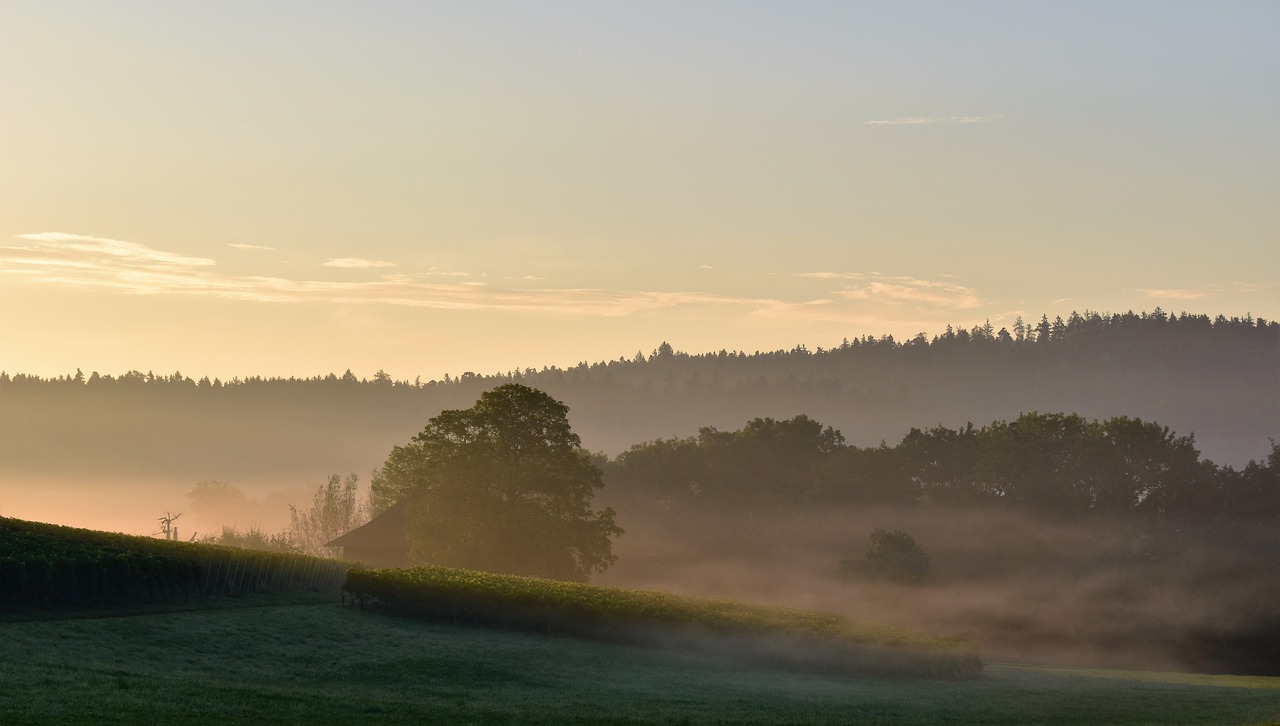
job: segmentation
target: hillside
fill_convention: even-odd
[[[992,665],[976,681],[872,677],[843,669],[737,651],[730,639],[720,649],[666,649],[552,636],[543,633],[454,623],[447,619],[396,616],[341,607],[335,592],[259,592],[196,598],[171,592],[162,598],[136,592],[125,603],[97,610],[9,602],[9,616],[0,620],[1,723],[134,723],[160,720],[171,724],[340,722],[575,723],[837,724],[853,721],[892,724],[1275,723],[1280,679],[1272,678]],[[3,555],[22,561],[24,553],[54,552],[72,565],[100,551],[201,562],[222,549],[7,521]],[[183,572],[164,567],[159,584]]]
[[[335,591],[341,583],[344,601],[363,610],[386,610],[414,618],[534,632],[562,638],[579,638],[693,652],[739,652],[744,659],[800,665],[825,672],[871,675],[904,675],[962,679],[978,677],[982,668],[975,641],[946,638],[819,613],[759,606],[746,603],[683,598],[666,594],[438,567],[369,570],[338,560],[155,539],[0,518],[0,621],[83,615],[137,614],[176,608],[224,607],[225,599],[257,594],[288,595]]]

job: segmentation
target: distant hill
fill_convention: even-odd
[[[643,440],[693,434],[702,426],[736,428],[757,415],[784,418],[803,413],[842,432],[852,445],[895,443],[912,428],[1009,419],[1030,411],[1074,412],[1090,418],[1132,416],[1162,423],[1182,435],[1191,434],[1206,458],[1235,466],[1268,455],[1270,439],[1280,437],[1280,324],[1260,319],[1166,314],[1159,309],[1148,313],[1101,314],[1089,312],[996,330],[987,325],[899,341],[887,336],[852,338],[835,348],[689,354],[663,344],[649,353],[563,369],[550,367],[424,382],[395,381],[383,373],[364,381],[350,374],[302,379],[199,380],[176,374],[69,375],[51,379],[0,373],[0,481],[56,477],[97,478],[162,477],[178,481],[260,479],[315,481],[320,473],[353,471],[366,474],[442,409],[469,407],[484,390],[513,380],[540,388],[569,405],[572,423],[588,448],[614,455]]]

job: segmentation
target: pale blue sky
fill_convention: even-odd
[[[75,370],[179,369],[190,375],[306,375],[350,368],[365,376],[382,367],[398,378],[596,360],[652,350],[663,339],[689,351],[827,346],[856,335],[936,333],[949,323],[1011,325],[1014,317],[1145,308],[1280,317],[1280,3],[1080,2],[813,3],[799,2],[322,3],[0,2],[0,306],[22,312],[0,318],[0,369],[52,374]]]

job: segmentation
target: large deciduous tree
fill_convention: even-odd
[[[372,487],[375,508],[406,500],[410,512],[409,541],[412,561],[491,571],[581,581],[614,563],[610,540],[623,532],[615,523],[613,510],[592,511],[592,497],[603,486],[600,472],[569,425],[567,406],[541,391],[518,384],[506,384],[483,394],[472,408],[440,412],[408,445],[394,447],[386,463],[375,475]]]

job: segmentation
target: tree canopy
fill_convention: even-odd
[[[580,581],[614,563],[610,540],[621,533],[611,509],[592,511],[591,501],[603,478],[568,423],[568,407],[544,392],[519,384],[506,384],[484,393],[471,409],[441,411],[407,445],[394,447],[384,466],[375,474],[373,485],[374,506],[382,509],[396,501],[407,500],[410,511],[410,558],[415,561],[473,569]]]
[[[1272,482],[1280,457],[1275,446],[1266,462],[1255,462],[1240,471],[1201,459],[1192,436],[1179,436],[1161,424],[1123,416],[1096,421],[1074,414],[1032,412],[982,427],[912,429],[896,447],[861,448],[845,445],[839,432],[800,415],[788,421],[756,418],[734,433],[704,427],[697,437],[657,440],[634,446],[608,465],[609,481],[617,483],[619,505],[660,515],[674,525],[686,520],[685,513],[715,513],[718,519],[745,509],[768,510],[781,506],[992,505],[1017,508],[1064,520],[1099,515],[1155,520],[1217,517],[1263,519],[1280,511],[1280,490]],[[706,532],[706,525],[695,517],[690,525]]]

